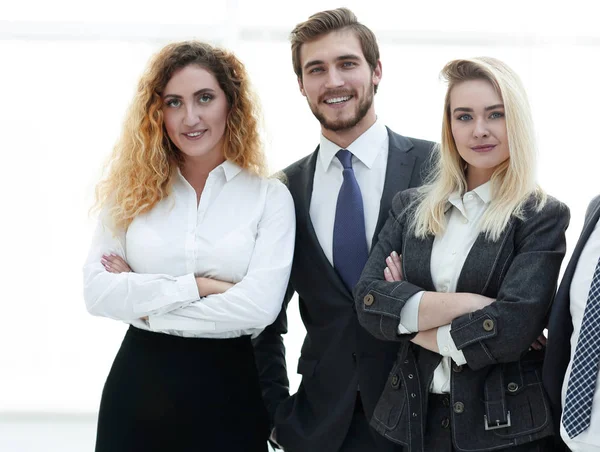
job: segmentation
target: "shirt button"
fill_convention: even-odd
[[[448,353],[449,351],[449,347],[445,346],[444,345],[443,350],[444,352]]]
[[[445,285],[441,287],[441,291],[444,292],[448,292],[449,288],[449,286]]]
[[[470,221],[466,218],[463,218],[462,221],[463,224],[466,224]]]
[[[473,197],[474,196],[470,193],[467,193],[465,197],[467,200],[471,200]]]

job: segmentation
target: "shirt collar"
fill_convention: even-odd
[[[224,162],[213,169],[209,174],[224,174],[226,182],[228,182],[238,175],[242,170],[240,166],[233,162],[226,159]],[[178,165],[176,168],[177,173],[180,178],[185,179],[181,172],[181,170]]]
[[[240,166],[233,162],[228,160],[226,160],[214,170],[221,168],[225,176],[227,182],[228,182],[240,173],[243,170]]]
[[[491,180],[485,183],[472,190],[471,193],[473,193],[486,205],[490,203],[492,199],[491,192]],[[462,209],[463,201],[463,196],[457,190],[449,196],[448,201],[445,208],[445,213],[453,206]]]
[[[373,125],[346,148],[349,151],[368,168],[372,166],[388,136],[387,130],[383,122],[377,119]],[[333,159],[338,151],[343,148],[324,137],[321,133],[320,141],[320,145],[318,157],[324,171],[327,172]]]

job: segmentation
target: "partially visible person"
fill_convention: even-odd
[[[600,452],[600,392],[598,369],[600,358],[600,196],[596,196],[590,203],[585,216],[585,222],[579,239],[564,273],[551,312],[548,327],[548,339],[543,372],[543,381],[550,398],[557,430],[556,451],[593,452]]]
[[[356,306],[360,323],[378,339],[400,344],[400,349],[370,424],[387,439],[403,446],[405,452],[499,451],[522,452],[547,451],[554,433],[547,396],[542,388],[540,374],[544,356],[537,338],[542,332],[565,251],[565,233],[569,220],[568,207],[543,192],[536,183],[534,130],[526,93],[517,75],[505,64],[489,57],[450,61],[441,73],[449,83],[445,100],[441,142],[432,179],[420,189],[407,190],[395,196],[391,212],[355,290]]]
[[[102,213],[84,269],[84,299],[90,313],[131,324],[105,383],[100,406],[96,445],[97,452],[230,450],[254,452],[267,450],[268,418],[261,396],[251,340],[278,315],[288,282],[294,247],[295,225],[293,201],[286,187],[277,180],[264,178],[264,158],[259,137],[257,109],[244,65],[231,53],[198,41],[169,44],[153,57],[140,81],[106,177],[96,189]]]
[[[306,21],[297,25],[291,34],[292,61],[301,93],[321,126],[320,144],[314,152],[285,169],[283,173],[295,202],[297,221],[297,241],[289,289],[283,301],[283,309],[276,322],[262,333],[255,342],[263,393],[273,421],[275,439],[287,452],[390,451],[399,449],[369,428],[368,422],[398,350],[398,345],[374,339],[360,327],[354,308],[352,291],[388,214],[393,196],[400,190],[420,185],[426,162],[434,143],[399,135],[386,127],[375,111],[375,95],[383,75],[376,37],[350,10],[340,8],[314,14]],[[294,292],[298,292],[300,311],[307,331],[298,365],[302,381],[296,393],[290,396],[282,334],[287,332],[286,308]]]

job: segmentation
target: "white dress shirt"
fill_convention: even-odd
[[[384,186],[388,155],[389,139],[387,130],[384,124],[378,119],[373,125],[346,148],[353,154],[352,162],[355,175],[361,191],[365,217],[365,230],[368,249],[370,250],[373,237],[379,214],[381,198]],[[329,261],[333,266],[333,232],[338,194],[343,181],[343,168],[336,154],[341,148],[321,135],[319,151],[315,169],[313,187],[310,206],[310,218],[320,245]]]
[[[588,296],[593,276],[600,254],[600,222],[598,222],[583,248],[576,267],[570,287],[570,312],[572,317],[573,331],[570,342],[571,348],[570,362],[565,375],[562,390],[562,405],[564,406],[573,357],[575,353]],[[600,452],[600,379],[597,379],[592,406],[590,427],[571,440],[567,434],[561,420],[560,432],[562,439],[573,452]]]
[[[431,252],[430,269],[433,283],[437,292],[456,292],[457,283],[465,261],[472,247],[481,231],[479,221],[487,209],[491,200],[491,191],[490,181],[461,196],[457,191],[449,197],[446,213],[447,225],[443,234],[435,237]],[[451,360],[460,365],[466,364],[466,360],[462,351],[458,350],[450,334],[451,324],[438,327],[437,334],[437,342],[440,354],[444,357],[436,369],[430,388],[430,392],[441,394],[450,392]],[[419,292],[408,300],[401,312],[402,322],[399,326],[399,333],[404,334],[418,331],[418,311],[423,292]]]
[[[178,170],[175,174],[171,194],[154,206],[150,212],[137,216],[126,230],[114,230],[105,211],[101,215],[84,268],[84,298],[90,313],[124,321],[142,329],[189,337],[226,338],[258,333],[275,319],[281,308],[291,269],[295,238],[295,216],[292,198],[286,187],[279,180],[259,178],[227,160],[210,172],[198,204],[196,192]],[[224,293],[200,297],[195,280],[196,275],[230,282],[236,284]],[[106,272],[100,261],[101,255],[112,252],[126,260],[133,272],[116,274]],[[139,320],[148,315],[148,321]]]

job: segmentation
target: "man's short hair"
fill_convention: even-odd
[[[298,78],[302,80],[302,65],[300,59],[300,52],[302,44],[316,39],[333,31],[348,30],[354,32],[360,42],[363,54],[372,71],[374,71],[380,58],[379,48],[374,33],[367,27],[359,22],[357,18],[353,12],[346,8],[339,8],[337,9],[324,11],[314,14],[307,20],[297,25],[290,34],[293,68]]]

